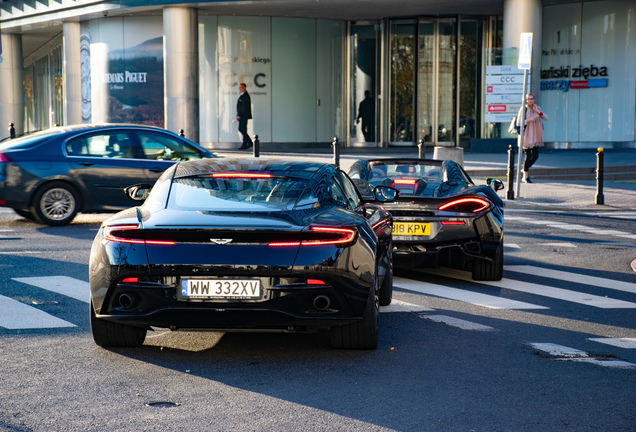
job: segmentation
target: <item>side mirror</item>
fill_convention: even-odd
[[[492,178],[488,178],[486,182],[488,186],[490,186],[493,190],[497,191],[502,190],[504,189],[504,185],[502,181],[498,179]]]
[[[146,200],[149,195],[153,185],[147,184],[135,184],[124,188],[124,192],[132,199],[138,201],[142,201]]]
[[[400,194],[399,190],[388,186],[384,186],[380,185],[381,186],[376,186],[373,190],[373,194],[376,200],[382,202],[393,202],[398,198]]]

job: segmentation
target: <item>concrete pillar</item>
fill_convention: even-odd
[[[541,0],[504,0],[503,29],[503,44],[504,48],[519,47],[520,37],[521,33],[529,32],[533,33],[533,39],[531,73],[531,85],[530,92],[537,94],[540,86],[541,52],[542,34],[542,4]]]
[[[174,132],[184,129],[185,137],[195,142],[199,142],[199,81],[198,58],[198,13],[197,9],[182,7],[166,7],[163,12],[164,54],[163,62],[164,66],[164,93],[165,115],[165,128]]]
[[[63,25],[63,66],[62,70],[63,82],[63,95],[64,111],[63,116],[65,125],[78,124],[82,124],[82,92],[81,69],[80,44],[80,22],[65,22]]]
[[[18,135],[23,133],[25,128],[24,119],[25,114],[24,91],[23,55],[22,46],[22,38],[21,34],[9,34],[3,32],[0,37],[2,38],[2,63],[0,63],[0,140],[9,136],[9,124],[14,123],[15,130]]]

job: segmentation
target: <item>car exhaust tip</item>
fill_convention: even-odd
[[[124,293],[119,296],[119,303],[122,308],[126,309],[130,309],[136,304],[135,300],[133,296],[127,293]]]
[[[328,309],[330,305],[330,300],[328,296],[323,295],[319,295],[314,298],[313,303],[314,308],[320,311],[323,311]]]

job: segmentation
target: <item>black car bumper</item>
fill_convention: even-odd
[[[395,268],[436,268],[445,267],[463,270],[470,270],[472,263],[483,260],[490,261],[494,260],[497,252],[497,248],[503,247],[501,243],[492,242],[488,242],[466,241],[468,242],[442,245],[427,249],[420,245],[414,244],[406,244],[394,243],[393,259]]]

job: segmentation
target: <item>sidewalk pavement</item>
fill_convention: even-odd
[[[602,211],[636,211],[636,149],[616,150],[605,150],[603,167],[605,172],[602,192],[604,205],[596,204],[597,190],[596,172],[597,162],[597,150],[548,150],[542,149],[539,158],[530,171],[531,184],[520,183],[520,194],[514,194],[514,199],[506,199],[508,189],[507,172],[509,153],[474,153],[463,151],[464,167],[476,184],[484,183],[487,177],[498,177],[504,182],[505,188],[497,193],[505,202],[506,209],[564,211],[569,210]],[[342,148],[340,152],[340,166],[346,171],[355,160],[363,158],[418,157],[418,149],[414,147],[396,147],[382,148],[363,147],[359,148]],[[310,160],[334,163],[333,153],[330,148],[304,149],[278,151],[260,150],[260,157],[270,157],[300,160]],[[217,155],[229,157],[252,157],[252,151],[218,150]],[[427,149],[426,157],[432,158],[432,149]],[[514,154],[515,171],[519,155]],[[512,184],[512,191],[516,193],[516,184]]]

